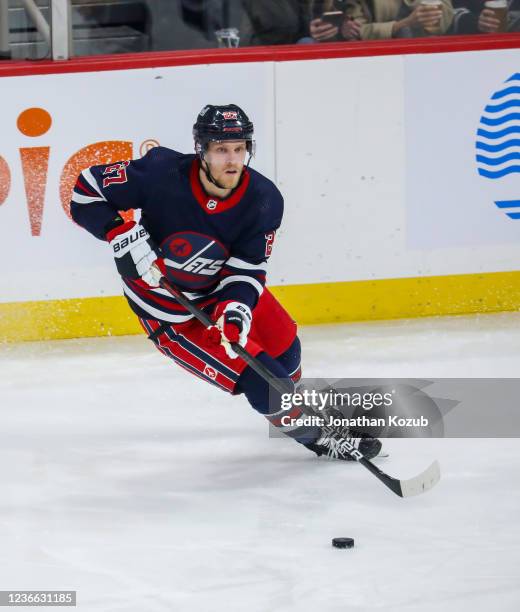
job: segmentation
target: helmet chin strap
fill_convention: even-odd
[[[202,163],[203,161],[202,167],[209,182],[213,184],[217,187],[224,190],[228,188],[222,185],[212,176],[209,163],[205,158],[203,154],[202,159]]]

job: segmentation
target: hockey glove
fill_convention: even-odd
[[[216,345],[221,344],[224,348],[229,358],[234,359],[238,357],[237,353],[232,349],[230,343],[237,343],[244,347],[247,342],[247,338],[251,327],[252,315],[250,308],[246,305],[238,302],[230,301],[217,303],[213,313],[213,319],[217,324],[207,329],[207,339],[209,344]]]
[[[155,250],[155,246],[147,230],[137,222],[130,221],[116,227],[108,232],[106,237],[112,249],[117,269],[121,276],[132,279],[141,279],[150,286],[155,287],[159,286],[161,275],[160,271],[153,265],[158,259],[158,255]]]

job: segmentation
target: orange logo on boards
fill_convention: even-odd
[[[133,143],[129,141],[101,141],[85,146],[70,157],[62,169],[59,186],[59,195],[63,209],[70,219],[70,201],[73,188],[77,178],[81,171],[93,165],[103,165],[133,159]],[[50,152],[50,147],[38,142],[38,146],[23,146],[19,148],[20,159],[31,231],[31,235],[37,236],[41,234]],[[17,120],[17,127],[23,136],[33,139],[40,138],[50,131],[52,124],[52,118],[49,112],[42,108],[33,107],[21,112]],[[0,206],[8,199],[12,181],[11,171],[4,158],[0,155]],[[149,149],[160,144],[156,140],[150,139],[142,143],[140,152],[143,156]],[[126,220],[134,218],[132,211],[120,213]]]

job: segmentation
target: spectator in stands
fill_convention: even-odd
[[[509,6],[509,11],[508,32],[520,32],[520,0],[513,0]]]
[[[241,0],[243,12],[240,28],[241,45],[268,45],[291,44],[298,42],[302,38],[309,35],[308,24],[308,8],[306,0]]]
[[[421,3],[422,0],[315,0],[312,9],[313,18],[310,24],[310,34],[316,42],[336,40],[350,40],[388,39],[399,37],[414,37],[446,33],[452,21],[453,11],[451,0],[439,0],[438,6],[427,6]],[[326,11],[331,11],[337,9],[344,10],[344,19],[339,27],[333,27],[319,17]]]
[[[239,30],[240,46],[259,45],[272,45],[296,43],[301,38],[309,35],[308,28],[308,5],[310,0],[181,0],[182,15],[184,22],[202,32],[208,40],[213,39],[215,30],[225,27],[235,27]]]
[[[484,6],[484,0],[454,0],[453,4],[455,9],[453,25],[450,33],[459,34],[470,34],[493,33],[499,32],[500,22],[492,11]],[[507,32],[520,32],[520,0],[508,0],[508,15]]]
[[[216,42],[215,37],[215,31],[225,27],[235,27],[237,23],[235,4],[225,0],[180,0],[180,6],[182,18],[184,23],[199,31],[208,40]]]
[[[346,3],[339,0],[311,0],[310,12],[311,18],[309,26],[311,41],[303,40],[300,42],[331,42],[337,40],[343,40],[340,30],[340,25],[336,25],[321,18],[325,12],[338,11],[345,13]]]

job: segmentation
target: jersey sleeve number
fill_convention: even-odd
[[[114,175],[112,176],[107,176],[103,180],[103,187],[105,188],[113,184],[117,184],[126,183],[128,180],[127,172],[126,169],[130,162],[128,160],[123,162],[117,163],[106,167],[102,175]]]
[[[265,256],[267,257],[271,256],[272,252],[273,245],[275,237],[276,231],[271,231],[273,232],[266,233],[265,236],[266,241],[265,250]]]

